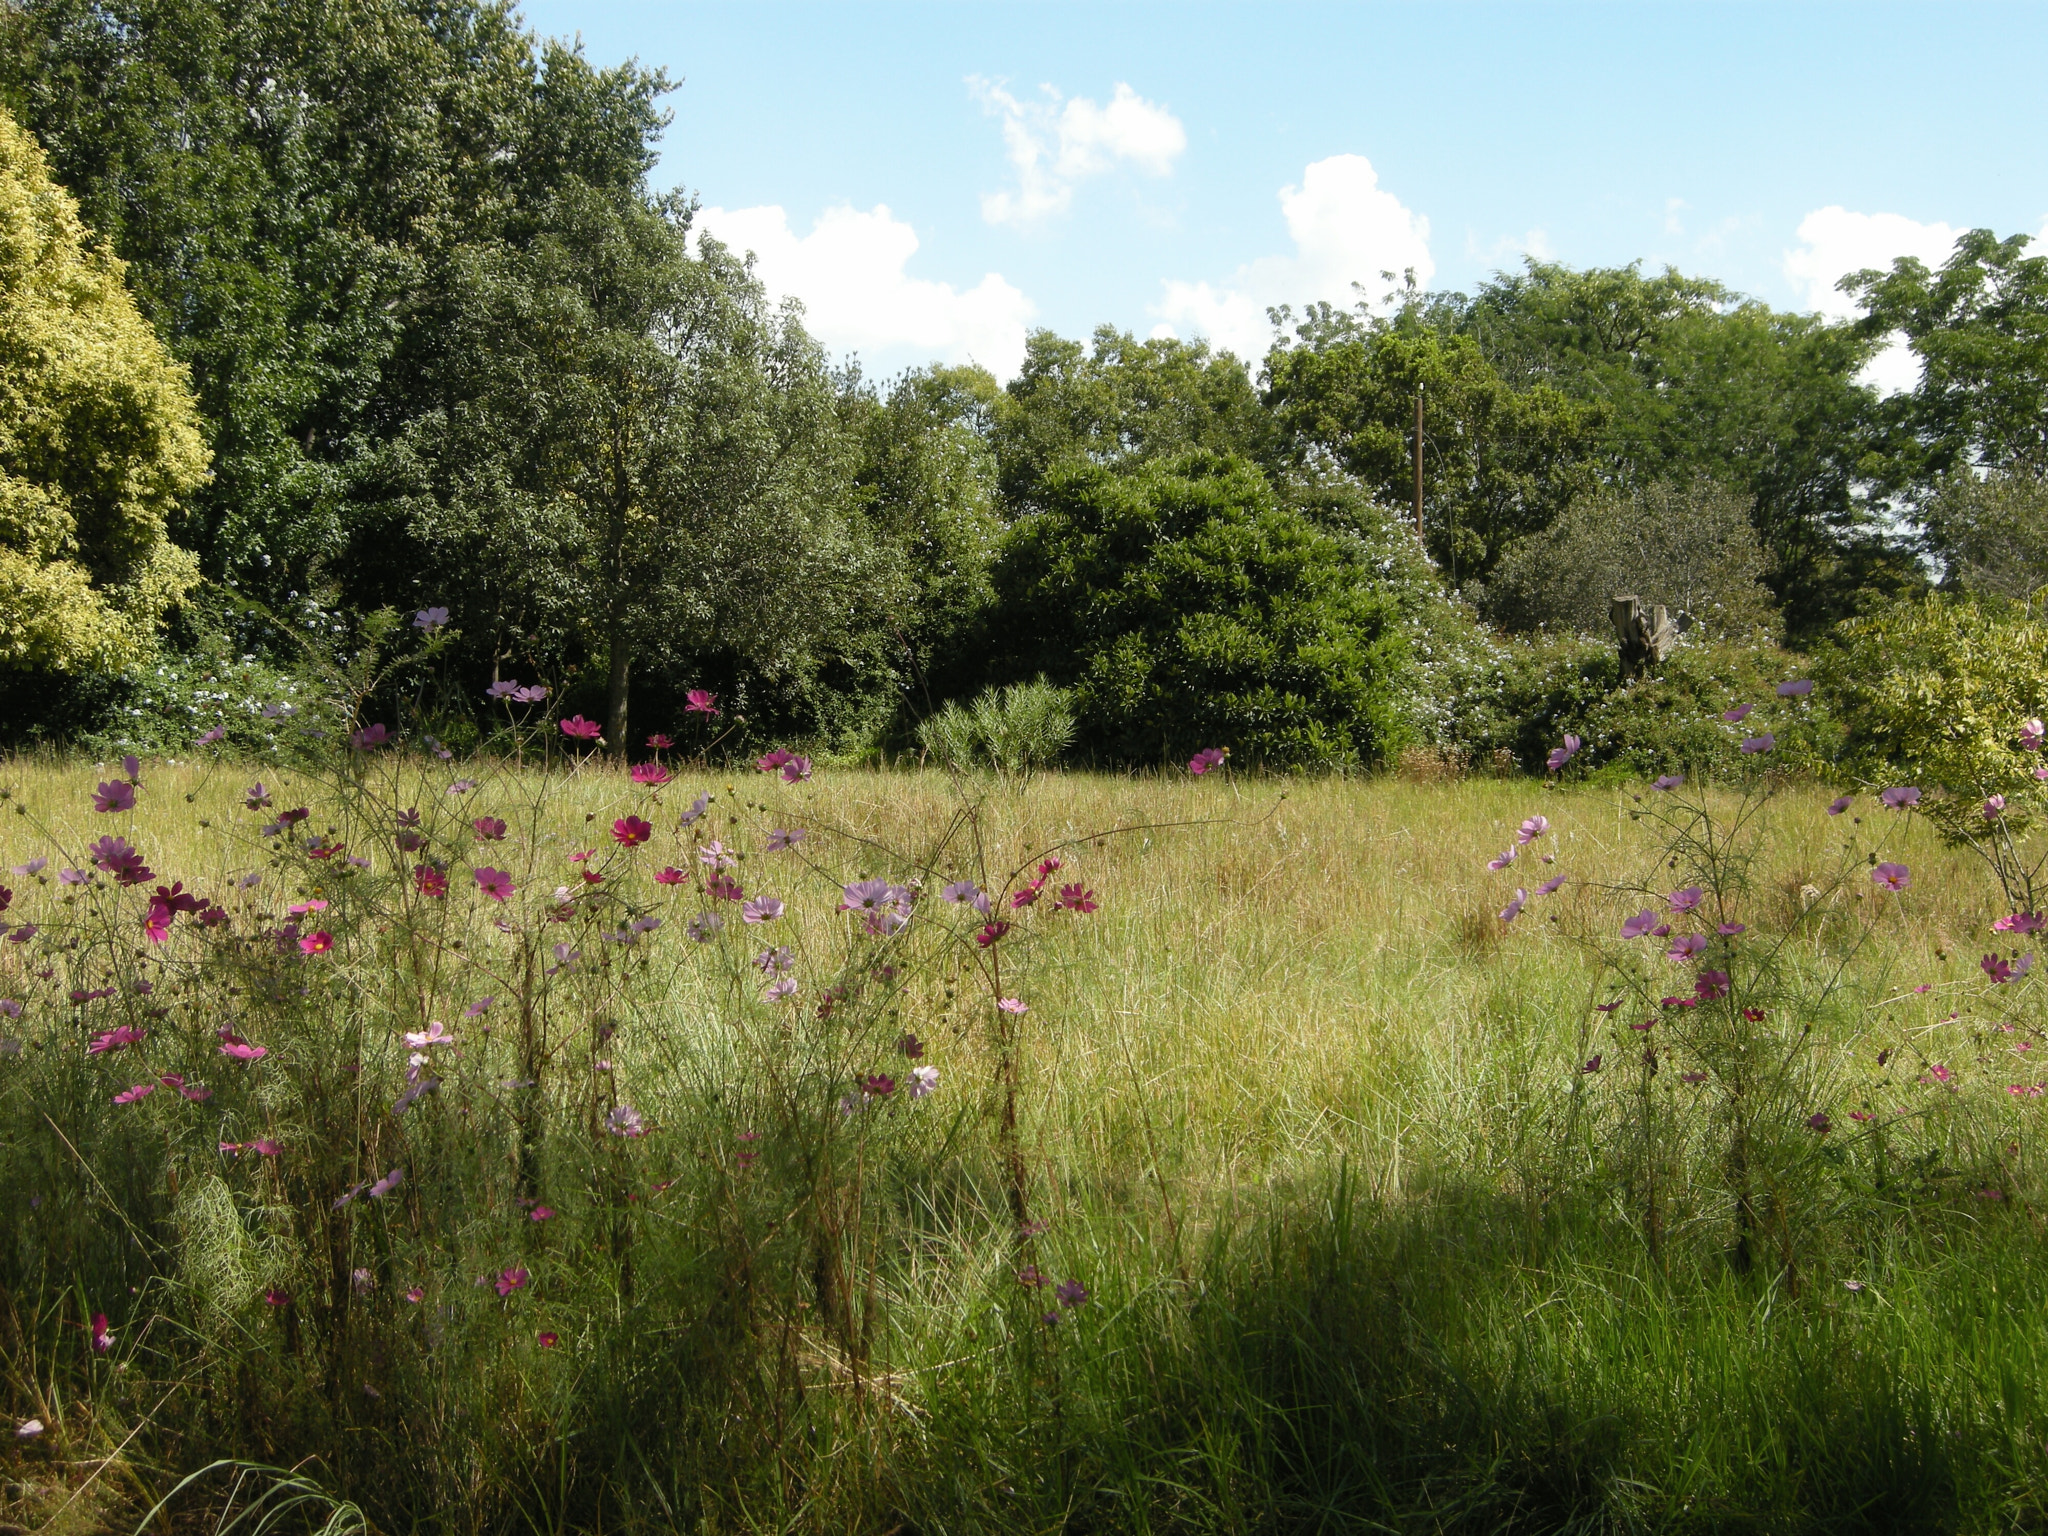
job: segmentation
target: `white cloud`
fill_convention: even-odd
[[[1187,143],[1183,125],[1170,111],[1137,95],[1127,83],[1118,83],[1106,107],[1086,97],[1064,98],[1051,85],[1041,86],[1044,102],[1020,101],[997,82],[971,75],[966,82],[987,111],[1002,118],[1006,151],[1018,177],[1018,189],[983,194],[981,211],[989,223],[1026,226],[1070,207],[1075,182],[1127,164],[1153,176],[1168,176]]]
[[[1284,187],[1278,197],[1295,252],[1291,255],[1261,257],[1243,266],[1224,284],[1170,280],[1154,313],[1171,325],[1183,325],[1256,365],[1272,339],[1266,309],[1281,304],[1300,306],[1320,298],[1347,307],[1356,301],[1354,281],[1376,300],[1385,286],[1381,273],[1413,270],[1417,284],[1426,288],[1434,274],[1428,221],[1378,185],[1376,172],[1367,157],[1344,154],[1307,165],[1301,185]]]
[[[997,273],[986,273],[975,287],[960,292],[950,284],[909,276],[905,267],[920,245],[913,227],[880,203],[866,212],[843,204],[826,210],[803,237],[794,233],[783,207],[772,205],[733,210],[706,208],[698,214],[698,226],[733,249],[755,255],[757,275],[774,298],[793,296],[804,302],[806,327],[834,352],[855,351],[886,362],[977,362],[1005,380],[1022,364],[1027,324],[1035,310],[1026,296]]]
[[[1801,288],[1807,307],[1831,318],[1844,319],[1858,313],[1853,299],[1834,286],[1843,276],[1869,268],[1888,270],[1895,259],[1912,255],[1936,269],[1946,260],[1963,231],[1942,222],[1924,223],[1896,214],[1861,214],[1836,205],[1810,212],[1797,227],[1798,248],[1784,253],[1782,270]]]

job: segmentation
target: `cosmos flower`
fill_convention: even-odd
[[[2020,730],[2020,746],[2025,750],[2033,751],[2042,749],[2044,740],[2048,740],[2048,729],[2040,718],[2032,718],[2022,723]]]
[[[474,871],[474,877],[479,891],[492,900],[502,903],[516,891],[510,873],[485,866]]]
[[[94,793],[94,806],[96,811],[104,813],[126,812],[133,809],[135,802],[135,787],[126,781],[116,780],[98,784]]]
[[[1693,911],[1699,906],[1704,894],[1702,889],[1695,885],[1673,892],[1667,899],[1670,910],[1681,913]]]
[[[1705,950],[1708,941],[1703,934],[1686,934],[1675,937],[1666,952],[1668,959],[1682,962],[1690,960]]]
[[[1811,693],[1814,685],[1811,680],[1801,680],[1785,681],[1777,686],[1776,695],[1782,698],[1803,697]]]
[[[1741,743],[1739,750],[1744,753],[1753,755],[1771,751],[1775,746],[1775,734],[1766,732],[1757,736],[1744,739]]]
[[[1853,796],[1843,795],[1834,800],[1827,808],[1827,814],[1831,816],[1839,816],[1848,810],[1853,802]]]
[[[413,872],[415,885],[419,894],[429,898],[445,898],[449,888],[448,881],[444,872],[428,864],[416,865]]]
[[[331,934],[323,930],[304,937],[299,940],[299,950],[310,958],[326,954],[332,950],[333,942]]]
[[[1228,749],[1219,747],[1201,749],[1190,759],[1187,766],[1191,775],[1201,776],[1222,765],[1228,754]]]
[[[778,1002],[792,998],[798,990],[798,983],[793,977],[783,976],[770,984],[765,991],[764,996],[767,1001]]]
[[[1656,792],[1668,792],[1680,786],[1684,780],[1684,776],[1680,774],[1668,774],[1660,777],[1654,781],[1650,787]]]
[[[1502,922],[1511,923],[1520,915],[1528,898],[1527,891],[1518,887],[1513,898],[1499,913],[1499,917]]]
[[[385,1175],[371,1184],[368,1189],[368,1198],[374,1199],[380,1198],[399,1186],[403,1182],[405,1175],[402,1167],[394,1167]]]
[[[650,823],[639,817],[631,815],[614,820],[612,830],[613,839],[622,847],[630,849],[639,846],[650,839],[654,830]]]
[[[784,903],[778,898],[770,896],[761,896],[748,901],[742,909],[743,920],[750,924],[758,924],[772,921],[782,916],[784,911]]]
[[[1063,1282],[1056,1287],[1054,1293],[1061,1307],[1068,1309],[1075,1309],[1085,1304],[1088,1299],[1088,1291],[1077,1281],[1069,1280]]]
[[[1889,809],[1903,809],[1917,806],[1921,798],[1921,791],[1917,786],[1898,786],[1881,791],[1879,799]]]
[[[649,748],[657,751],[673,749],[674,745],[673,739],[664,733],[654,733],[647,738],[646,743]]]
[[[1621,928],[1621,936],[1625,939],[1636,939],[1650,932],[1658,922],[1653,910],[1645,909],[1625,920]]]
[[[691,808],[679,817],[679,827],[686,828],[694,824],[704,816],[713,800],[709,793],[700,793],[692,803]]]
[[[158,1085],[154,1082],[136,1083],[125,1090],[112,1095],[112,1101],[116,1104],[126,1104],[137,1101],[153,1093]]]
[[[939,1070],[933,1065],[920,1065],[912,1068],[909,1074],[908,1087],[908,1096],[914,1100],[922,1099],[935,1092],[939,1084]]]
[[[523,1268],[507,1268],[500,1272],[495,1281],[495,1287],[501,1298],[525,1287],[529,1280],[529,1272]]]
[[[671,782],[672,777],[666,768],[656,762],[635,765],[631,768],[629,776],[632,782],[649,787],[659,787]]]
[[[722,713],[717,706],[717,694],[701,689],[691,689],[686,691],[686,712],[716,717]]]
[[[1083,915],[1096,911],[1099,905],[1093,892],[1078,883],[1061,886],[1058,899],[1054,905],[1054,910],[1067,910]]]
[[[1734,707],[1722,714],[1720,718],[1724,721],[1730,723],[1740,723],[1751,713],[1754,706],[1745,703]]]
[[[1896,892],[1908,888],[1910,884],[1910,874],[1906,865],[1888,862],[1877,865],[1872,871],[1872,881],[1883,889]]]
[[[449,624],[450,617],[449,610],[445,607],[434,606],[420,610],[414,615],[413,626],[430,635]]]
[[[360,750],[369,750],[387,744],[389,737],[388,729],[381,723],[376,723],[351,733],[348,739],[351,747]]]
[[[1020,999],[1013,997],[1007,997],[999,1000],[997,1005],[1000,1010],[1015,1015],[1022,1015],[1028,1012],[1028,1006]]]
[[[598,723],[589,721],[579,714],[559,722],[559,728],[564,735],[577,740],[594,741],[601,737],[601,727]]]
[[[1489,860],[1486,867],[1491,871],[1499,871],[1504,869],[1518,857],[1517,849],[1510,847],[1500,854]]]
[[[1563,738],[1562,744],[1550,752],[1546,760],[1547,769],[1551,772],[1557,772],[1567,765],[1578,752],[1583,744],[1577,735],[1567,733]]]
[[[671,866],[656,872],[653,877],[656,883],[667,885],[679,885],[687,882],[688,878],[686,873]]]
[[[1525,819],[1519,826],[1515,835],[1516,844],[1526,845],[1541,837],[1549,830],[1550,824],[1545,816],[1538,814]]]
[[[1995,821],[2006,809],[2006,797],[2001,794],[1995,794],[1988,797],[1983,804],[1982,812],[1986,821]]]
[[[611,1134],[630,1139],[642,1137],[647,1133],[641,1114],[628,1103],[620,1103],[607,1114],[607,1127]]]
[[[795,846],[807,837],[807,832],[802,829],[772,829],[768,835],[766,845],[767,851],[772,852],[784,851]]]
[[[1538,896],[1545,896],[1555,893],[1567,881],[1567,876],[1561,874],[1543,883],[1536,888],[1534,894]]]

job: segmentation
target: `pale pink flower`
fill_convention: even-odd
[[[1521,823],[1515,835],[1516,844],[1526,845],[1545,834],[1549,829],[1550,824],[1545,816],[1539,814],[1530,816]]]
[[[1878,864],[1872,871],[1871,879],[1882,889],[1897,892],[1908,888],[1910,884],[1910,875],[1907,865],[1887,862]]]

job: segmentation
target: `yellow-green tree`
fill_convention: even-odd
[[[135,308],[119,260],[92,240],[70,195],[52,181],[42,150],[12,119],[0,112],[0,672],[115,670],[148,657],[164,614],[199,577],[193,556],[168,540],[165,523],[175,501],[201,483],[209,466],[188,378]]]

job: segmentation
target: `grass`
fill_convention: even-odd
[[[599,940],[629,909],[546,925],[533,901],[650,794],[614,772],[488,773],[472,796],[443,795],[450,772],[385,760],[342,787],[271,778],[277,806],[308,802],[374,865],[352,876],[256,837],[241,772],[152,763],[134,817],[93,814],[90,763],[15,759],[0,853],[68,866],[108,826],[233,916],[217,935],[181,920],[158,955],[111,893],[14,880],[38,941],[0,946],[0,995],[27,998],[23,1054],[0,1060],[9,1408],[52,1427],[14,1450],[17,1487],[76,1488],[67,1462],[106,1466],[89,1498],[136,1516],[214,1459],[292,1466],[384,1529],[984,1531],[2012,1530],[2042,1527],[2048,1323],[2025,1105],[2002,1090],[2031,1013],[1984,997],[1975,961],[1997,905],[1978,869],[1908,818],[1831,821],[1801,787],[1764,807],[1742,913],[1781,958],[1783,1016],[1807,1019],[1798,1084],[1838,1126],[1758,1142],[1766,1264],[1733,1266],[1724,1118],[1673,1080],[1626,1071],[1643,1040],[1590,1006],[1615,992],[1614,922],[1667,884],[1632,793],[1518,782],[1198,782],[1055,776],[989,790],[970,821],[941,775],[824,772],[803,786],[682,774],[646,848],[609,857],[607,886],[666,923],[632,948]],[[935,937],[950,910],[926,895],[888,981],[827,896],[839,878],[1006,874],[1058,844],[1068,867],[993,950]],[[749,851],[737,874],[787,897],[803,1007],[761,1003],[752,930],[697,947],[679,932],[704,901],[646,879],[713,831]],[[470,856],[465,819],[490,811],[514,826],[489,852],[521,886],[517,936],[462,885],[442,904],[406,896],[388,812],[419,804],[436,847]],[[133,980],[139,955],[160,983],[147,1068],[203,1076],[216,1098],[109,1104],[132,1057],[85,1057],[83,1038],[140,1008],[132,994],[72,1008],[63,991]],[[462,1023],[439,1091],[394,1118],[406,1056],[396,1037],[485,993],[535,1000]],[[942,1076],[930,1100],[841,1115],[832,1105],[911,1031]],[[338,945],[329,964],[279,956],[254,939],[318,889]],[[1914,872],[1906,900],[1835,882],[1844,840],[1874,837]],[[275,1054],[243,1070],[213,1050],[223,1019]],[[1533,811],[1553,829],[1505,872],[1485,868]],[[1507,895],[1556,871],[1576,880],[1504,925]],[[556,979],[521,969],[566,932],[586,954]],[[659,1129],[642,1140],[605,1134],[605,1114],[627,1099]],[[1043,910],[1071,874],[1101,899],[1086,918]],[[1089,1292],[1069,1310],[1016,1278],[1024,1265]],[[761,834],[806,825],[810,883]],[[392,1197],[330,1202],[393,1165],[409,1171]],[[228,1498],[225,1473],[173,1501],[194,1520]],[[679,837],[675,814],[700,787],[718,795],[712,820]],[[1898,1131],[1846,1123],[1858,1104],[1910,1108]],[[263,1136],[283,1152],[221,1159],[213,1142]],[[108,1311],[116,1347],[95,1357],[84,1330]],[[532,1278],[502,1298],[475,1280],[517,1268]],[[813,1010],[832,978],[852,989],[831,1020]],[[1916,1080],[1936,1061],[1960,1073],[1953,1093]]]

